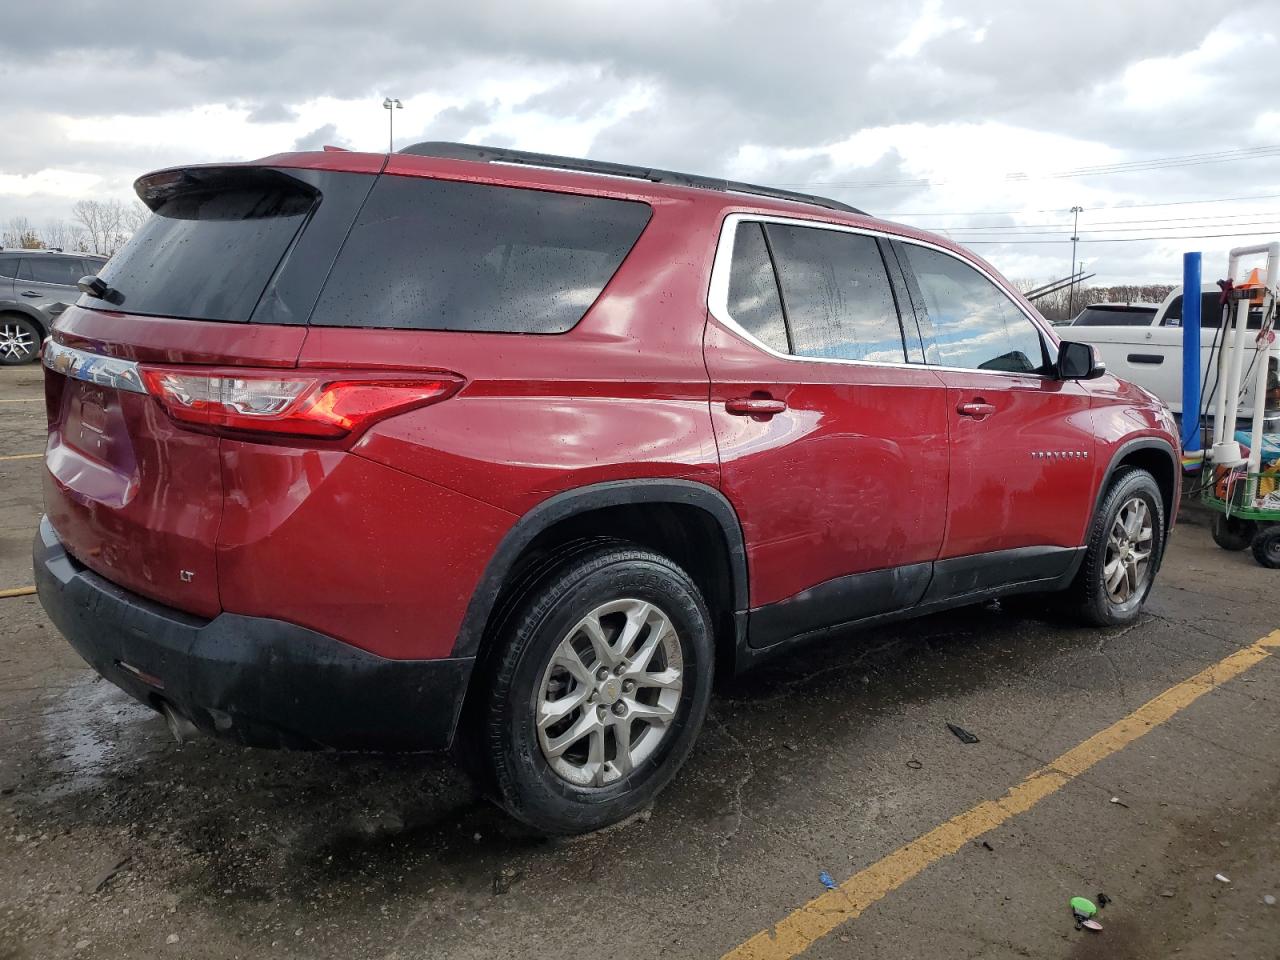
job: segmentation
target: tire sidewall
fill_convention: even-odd
[[[496,683],[490,717],[490,741],[495,749],[494,772],[499,794],[514,814],[537,826],[565,832],[587,831],[624,818],[642,808],[672,777],[690,751],[709,702],[713,656],[708,614],[695,586],[675,566],[632,551],[613,551],[614,556],[588,561],[589,573],[565,589],[557,589],[563,581],[545,584],[531,596],[532,604],[517,621],[515,660],[508,680]],[[675,717],[655,752],[626,777],[603,787],[582,788],[559,777],[543,756],[534,720],[546,666],[556,648],[583,615],[602,604],[623,597],[655,603],[670,619],[681,642],[684,678]]]
[[[1252,542],[1252,550],[1255,559],[1261,566],[1271,569],[1280,569],[1280,556],[1276,556],[1276,546],[1280,541],[1280,526],[1271,526],[1259,531]]]
[[[1115,625],[1127,624],[1135,619],[1150,593],[1162,560],[1166,537],[1163,503],[1159,489],[1151,475],[1145,471],[1134,469],[1118,479],[1104,501],[1089,549],[1097,555],[1089,557],[1090,581],[1088,585],[1089,601],[1103,622]],[[1142,590],[1123,604],[1115,604],[1107,595],[1103,570],[1105,565],[1106,541],[1121,507],[1135,496],[1142,496],[1151,512],[1153,533],[1147,580]]]

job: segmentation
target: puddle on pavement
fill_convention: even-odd
[[[160,722],[155,712],[138,703],[110,684],[94,676],[87,676],[68,687],[45,709],[40,730],[45,752],[52,757],[50,771],[53,775],[43,794],[49,799],[101,787],[112,768],[126,758],[136,757],[153,745],[157,732],[154,725]]]

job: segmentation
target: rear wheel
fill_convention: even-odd
[[[15,314],[6,314],[0,317],[0,365],[16,365],[34,361],[38,356],[42,335],[38,326],[31,320]]]
[[[1085,559],[1071,588],[1072,610],[1088,623],[1101,626],[1123,625],[1135,621],[1149,592],[1163,552],[1165,532],[1162,498],[1158,486],[1150,472],[1131,466],[1117,473],[1097,513],[1090,531]]]
[[[612,543],[568,560],[535,585],[511,621],[508,642],[496,661],[485,718],[486,751],[497,799],[511,814],[545,833],[584,833],[618,821],[645,807],[672,778],[692,748],[709,703],[714,658],[709,617],[700,593],[685,572],[660,554]]]
[[[1212,521],[1211,532],[1214,542],[1224,550],[1233,551],[1240,551],[1249,547],[1254,538],[1254,522],[1235,517],[1228,517],[1222,514],[1215,513]]]
[[[1260,530],[1254,537],[1252,543],[1252,552],[1257,562],[1264,567],[1275,569],[1280,568],[1280,524]]]

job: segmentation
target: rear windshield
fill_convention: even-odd
[[[112,291],[104,301],[85,295],[79,300],[82,305],[137,314],[241,322],[247,322],[267,283],[289,247],[315,201],[314,194],[271,180],[180,191],[155,205],[152,214],[127,244],[97,273]]]
[[[1085,308],[1074,320],[1071,326],[1149,326],[1153,321],[1156,311],[1156,307],[1146,308],[1095,306]]]
[[[443,180],[382,176],[374,186],[328,278],[309,322],[315,325],[551,334],[567,331],[581,319],[619,267],[649,220],[650,206],[639,202]]]

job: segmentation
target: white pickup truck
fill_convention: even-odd
[[[1144,387],[1168,403],[1174,412],[1182,413],[1182,292],[1176,289],[1154,310],[1148,305],[1134,305],[1140,309],[1115,311],[1115,324],[1107,323],[1107,313],[1086,308],[1073,320],[1070,330],[1061,329],[1065,339],[1092,344],[1097,348],[1109,372]],[[1214,283],[1202,286],[1201,323],[1201,360],[1202,406],[1216,386],[1220,353],[1233,342],[1232,330],[1222,330],[1223,308],[1219,301],[1220,291]],[[1254,332],[1261,327],[1261,308],[1253,307],[1248,318],[1248,350],[1245,357],[1246,369],[1253,370],[1258,350]],[[1240,417],[1252,416],[1254,375],[1244,377],[1244,391],[1238,411]],[[1268,358],[1271,370],[1275,372],[1279,350],[1273,345]]]

